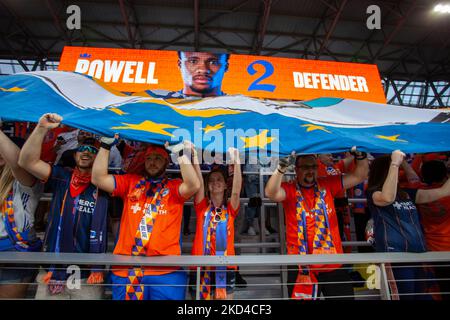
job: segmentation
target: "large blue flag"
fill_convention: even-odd
[[[117,132],[123,138],[160,144],[166,141],[172,143],[187,139],[203,149],[214,149],[218,152],[224,152],[231,146],[244,150],[257,150],[285,156],[293,151],[300,153],[330,153],[348,151],[353,145],[364,151],[387,153],[397,149],[407,152],[434,152],[450,150],[450,132],[449,113],[434,110],[413,108],[334,98],[322,98],[306,101],[281,101],[257,99],[239,95],[233,95],[199,99],[178,97],[175,92],[148,91],[131,95],[111,90],[102,83],[87,76],[75,73],[54,71],[42,71],[0,77],[0,116],[4,120],[37,122],[43,113],[57,113],[64,117],[63,123],[101,135],[110,136]]]

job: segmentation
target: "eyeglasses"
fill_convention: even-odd
[[[77,152],[83,152],[87,151],[93,154],[97,154],[98,153],[98,149],[92,146],[87,145],[83,145],[79,147],[78,146]]]
[[[301,165],[297,167],[299,168],[306,171],[307,170],[312,169],[310,170],[314,170],[318,169],[318,165]]]

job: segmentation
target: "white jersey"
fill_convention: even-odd
[[[34,226],[34,222],[35,218],[34,214],[40,199],[41,193],[42,195],[44,185],[40,182],[36,182],[33,187],[28,187],[20,184],[16,179],[13,184],[13,201],[14,215],[15,223],[17,227],[19,232],[23,232],[25,230],[31,230]],[[1,212],[0,227],[0,238],[4,238],[8,236],[3,219],[5,213]]]

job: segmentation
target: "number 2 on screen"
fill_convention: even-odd
[[[275,90],[276,86],[272,84],[260,84],[261,81],[271,76],[274,72],[274,68],[272,64],[270,62],[262,60],[258,60],[253,62],[247,67],[247,71],[250,75],[254,75],[257,72],[254,67],[256,65],[262,65],[264,68],[264,74],[251,83],[249,87],[248,86],[248,91],[259,90],[272,92]]]

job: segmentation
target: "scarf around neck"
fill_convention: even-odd
[[[72,174],[70,185],[70,193],[73,198],[77,197],[78,196],[86,190],[89,186],[91,182],[91,172],[85,173],[81,172],[78,167],[75,167],[75,168]]]

